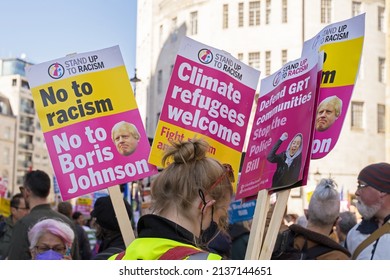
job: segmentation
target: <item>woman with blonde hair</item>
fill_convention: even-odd
[[[152,214],[142,216],[137,224],[138,238],[132,242],[122,254],[113,255],[110,259],[137,260],[178,259],[202,259],[217,260],[223,258],[217,254],[210,253],[206,246],[220,231],[227,229],[228,215],[228,209],[233,191],[232,184],[234,180],[233,171],[229,165],[223,165],[216,160],[206,156],[209,147],[208,143],[200,139],[195,139],[187,142],[172,143],[172,146],[163,157],[163,165],[167,166],[152,183],[151,193],[152,197]]]

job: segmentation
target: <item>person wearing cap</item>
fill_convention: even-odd
[[[369,165],[362,169],[358,176],[358,183],[356,192],[357,204],[357,208],[362,217],[362,221],[353,227],[348,233],[346,241],[346,248],[353,254],[357,247],[377,229],[390,220],[390,163],[381,162]],[[390,232],[381,236],[362,250],[356,259],[373,260],[390,260]]]
[[[95,260],[106,260],[114,254],[121,252],[126,249],[125,243],[121,233],[119,225],[111,199],[108,195],[97,199],[95,203],[93,211],[91,213],[91,217],[95,220],[96,236],[100,242],[98,252],[92,259]],[[124,200],[125,205],[128,216],[131,221],[132,219],[132,212],[131,207],[128,201]]]

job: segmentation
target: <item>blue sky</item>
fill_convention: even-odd
[[[134,75],[135,59],[136,22],[136,0],[61,0],[57,1],[47,0],[2,0],[0,6],[0,58],[21,57],[24,53],[28,62],[39,63],[66,56],[71,53],[80,53],[97,50],[113,46],[119,45],[130,78]]]

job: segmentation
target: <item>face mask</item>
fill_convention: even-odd
[[[200,236],[202,244],[207,244],[218,234],[219,230],[218,224],[214,221],[211,221],[210,226],[206,229],[201,231],[201,236]]]
[[[48,250],[41,253],[37,254],[35,259],[38,260],[59,260],[63,259],[63,255],[59,253],[52,250]]]

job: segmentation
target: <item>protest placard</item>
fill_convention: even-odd
[[[262,189],[277,189],[301,186],[306,183],[308,168],[310,160],[311,144],[313,132],[313,122],[315,106],[317,101],[317,81],[321,56],[316,53],[299,59],[286,64],[278,71],[272,75],[265,78],[261,81],[260,96],[258,100],[254,121],[245,157],[237,191],[236,199],[254,196]]]
[[[115,46],[111,48],[68,56],[32,66],[27,69],[27,75],[40,123],[45,139],[60,192],[63,200],[67,200],[103,189],[149,176],[158,172],[157,168],[146,161],[150,151],[150,147],[122,58],[119,47]],[[119,133],[114,129],[121,125]],[[120,130],[126,128],[130,130],[125,132]]]
[[[247,202],[243,202],[240,200],[234,200],[230,205],[228,210],[229,216],[229,223],[232,224],[243,221],[251,220],[253,216],[256,204],[256,200],[252,200]]]
[[[0,177],[0,197],[6,197],[8,189],[8,179],[6,178]]]
[[[260,72],[246,65],[225,52],[200,43],[185,37],[181,43],[175,63],[153,142],[149,162],[158,166],[162,165],[161,161],[164,151],[171,141],[181,141],[196,138],[203,138],[210,144],[208,156],[217,159],[223,163],[230,163],[235,173],[235,178],[237,178],[245,136]]]
[[[76,200],[74,211],[77,211],[82,213],[85,217],[89,217],[94,205],[93,202],[93,196],[92,194],[88,194],[81,197],[78,197]]]
[[[324,61],[320,89],[315,128],[316,128],[313,141],[312,155],[312,159],[319,159],[325,157],[335,146],[339,137],[347,112],[358,74],[362,52],[364,39],[365,21],[365,14],[362,14],[347,20],[328,25],[319,32],[316,36],[309,40],[305,41],[302,52],[302,56],[306,55],[312,52],[324,51]]]
[[[10,207],[10,198],[0,197],[0,215],[6,216],[7,217],[11,214]]]

